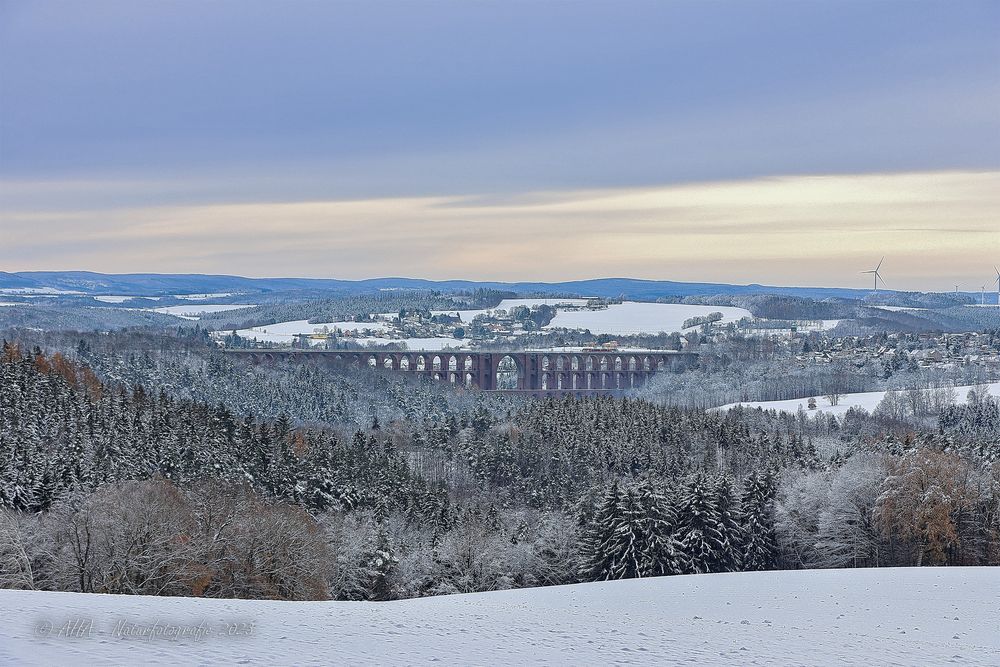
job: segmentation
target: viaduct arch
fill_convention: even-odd
[[[527,351],[507,352],[485,351],[420,351],[261,349],[225,349],[224,353],[250,358],[254,364],[268,365],[281,361],[328,364],[343,368],[360,368],[366,366],[374,370],[416,375],[478,390],[528,393],[540,395],[559,394],[593,395],[623,391],[640,386],[658,372],[683,370],[697,365],[697,353],[684,351],[629,351],[625,350],[568,352],[560,351]]]

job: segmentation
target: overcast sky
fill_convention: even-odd
[[[1000,261],[1000,2],[417,2],[63,2],[0,0],[0,270],[73,269],[357,278],[391,275],[437,278],[552,280],[610,276],[780,284],[866,286],[861,270],[887,256],[883,271],[889,288],[918,289],[978,288]]]

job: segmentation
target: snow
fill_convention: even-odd
[[[735,307],[625,302],[621,304],[614,304],[599,310],[559,311],[547,328],[588,329],[594,334],[620,335],[682,331],[684,321],[693,317],[706,316],[714,312],[721,312],[723,316],[722,323],[735,322],[743,318],[753,318],[748,310]]]
[[[295,602],[142,597],[0,590],[0,665],[109,664],[180,665],[235,664],[305,665],[466,664],[558,664],[753,665],[1000,665],[1000,606],[1000,568],[953,567],[819,570],[680,576],[438,597],[382,603],[344,602]],[[124,628],[134,634],[150,630],[145,638],[122,636]]]
[[[817,410],[808,410],[808,403],[809,397],[787,400],[733,403],[714,408],[718,410],[727,410],[738,405],[748,408],[762,408],[766,410],[774,410],[793,413],[797,412],[799,406],[811,414],[821,411],[825,414],[839,416],[843,415],[852,407],[862,408],[870,412],[874,410],[885,396],[886,391],[877,391],[846,394],[841,395],[837,406],[832,406],[827,398],[823,396],[814,396],[817,404]],[[966,402],[968,391],[974,387],[972,385],[954,386],[958,402]],[[991,395],[1000,397],[1000,382],[986,385]]]
[[[163,297],[157,296],[133,295],[101,295],[92,297],[98,301],[114,304],[119,304],[132,299],[144,299],[158,301]]]
[[[197,294],[171,295],[175,298],[189,300],[201,300],[215,298],[222,298],[232,296],[235,294],[227,292],[228,293],[211,293]]]
[[[828,331],[839,325],[841,321],[840,319],[833,319],[831,320],[789,320],[796,325],[798,332],[819,332]],[[750,336],[758,335],[771,336],[789,332],[789,329],[785,328],[778,329],[754,326],[756,322],[762,324],[769,322],[767,318],[757,318],[747,327],[741,328],[740,332],[745,335]]]
[[[337,329],[344,331],[360,331],[366,329],[379,332],[386,332],[390,330],[390,323],[379,321],[369,322],[342,321],[310,324],[308,320],[297,320],[268,325],[264,325],[247,329],[238,330],[237,334],[244,338],[257,340],[261,342],[278,343],[291,343],[299,334],[309,334],[320,333],[325,326],[331,333]],[[323,342],[315,340],[313,344],[320,344]]]
[[[530,308],[542,305],[548,305],[554,307],[561,305],[584,306],[588,303],[587,299],[573,298],[557,299],[545,298],[527,299],[503,299],[495,308],[485,309],[461,310],[439,310],[431,311],[431,315],[459,315],[463,323],[470,323],[476,316],[485,315],[501,310],[508,311],[513,308],[523,306]],[[390,317],[396,317],[399,313],[390,313],[383,316]]]
[[[83,292],[71,290],[61,290],[49,287],[32,288],[30,287],[21,287],[19,288],[0,288],[0,294],[18,295],[45,296],[76,295],[84,294]]]
[[[119,304],[131,299],[138,298],[132,295],[101,295],[99,296],[93,296],[94,299],[101,302],[115,304]]]
[[[928,310],[927,308],[898,306],[876,305],[870,307],[883,310],[896,312],[901,311],[924,311]],[[969,307],[997,307],[998,304],[987,303],[985,304],[979,303],[981,304],[965,304]]]
[[[29,304],[22,303],[8,302],[0,302],[0,307],[7,306],[8,306],[31,305]]]
[[[617,335],[681,331],[683,322],[688,318],[707,315],[714,312],[723,312],[723,323],[734,322],[744,317],[753,317],[748,310],[732,307],[626,302],[595,310],[583,309],[566,310],[560,307],[548,328],[589,329],[595,334],[605,333]],[[542,305],[582,307],[587,305],[589,300],[580,298],[552,299],[504,299],[495,308],[470,310],[443,310],[431,311],[433,315],[458,315],[465,324],[471,322],[475,317],[523,306],[531,308]],[[386,313],[383,317],[392,318],[398,314]]]
[[[841,320],[839,319],[833,319],[831,320],[818,320],[814,321],[802,320],[798,320],[798,331],[814,331],[818,332],[831,330],[840,324]]]
[[[350,330],[369,329],[383,331],[388,330],[389,326],[387,322],[366,322],[344,321],[320,323],[310,323],[306,320],[298,320],[267,325],[251,328],[249,331],[259,331],[274,335],[295,335],[304,333],[309,334],[320,331],[325,327],[332,331],[333,329]]]
[[[245,308],[251,308],[255,306],[251,304],[193,304],[189,305],[169,306],[150,309],[154,312],[171,315],[187,319],[197,320],[201,314],[221,312]]]

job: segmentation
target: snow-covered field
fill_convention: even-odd
[[[151,309],[155,312],[171,315],[187,319],[197,319],[202,315],[209,313],[221,312],[254,307],[252,304],[193,304],[189,305],[168,306]]]
[[[23,665],[132,664],[161,665],[263,664],[268,665],[398,664],[513,665],[538,664],[761,665],[1000,665],[1000,568],[854,569],[682,576],[429,598],[386,603],[292,602],[137,597],[0,590],[0,664]]]
[[[830,320],[792,320],[796,324],[798,332],[819,332],[828,331],[839,325],[842,320],[838,319]],[[783,334],[788,332],[788,329],[775,329],[763,327],[756,327],[752,322],[751,325],[740,329],[741,333],[747,336],[761,335],[768,336]],[[754,322],[761,323],[765,323],[769,321],[762,318],[758,318]]]
[[[714,409],[727,410],[737,405],[749,408],[762,408],[766,410],[774,410],[795,413],[800,406],[808,412],[813,413],[821,411],[825,414],[840,416],[846,413],[851,407],[860,407],[870,412],[874,410],[885,396],[886,392],[882,391],[845,394],[839,397],[838,405],[832,406],[827,398],[823,396],[815,396],[817,407],[815,411],[808,411],[808,403],[809,397],[789,400],[734,403],[721,406]],[[961,403],[966,401],[968,392],[973,386],[955,386],[956,400]],[[1000,382],[987,385],[990,394],[1000,397]]]
[[[163,297],[159,296],[119,295],[100,295],[93,297],[95,300],[112,304],[120,304],[133,299],[143,299],[155,301],[159,301]]]
[[[30,296],[50,296],[73,295],[84,294],[82,292],[71,290],[61,290],[49,287],[34,288],[28,287],[19,287],[15,288],[0,288],[0,294],[4,294]]]
[[[92,297],[96,300],[104,303],[119,304],[138,297],[130,295],[100,295]]]
[[[223,293],[213,293],[173,295],[175,298],[189,300],[202,300],[216,298],[221,298],[233,296],[233,293],[229,292]]]
[[[877,309],[884,310],[892,312],[909,311],[926,311],[926,308],[897,306],[879,305],[877,306],[872,306]]]
[[[380,321],[372,322],[363,322],[345,321],[310,324],[308,320],[295,320],[250,328],[236,331],[239,336],[249,339],[255,339],[262,342],[285,343],[290,343],[300,334],[311,334],[322,332],[325,326],[331,332],[337,329],[344,331],[352,331],[368,329],[381,332],[390,330],[389,323]]]
[[[722,323],[734,322],[746,317],[751,319],[752,315],[747,309],[733,307],[626,302],[600,310],[559,311],[547,328],[589,329],[593,334],[620,335],[682,331],[684,321],[693,317],[706,316],[714,312],[722,312],[723,318]]]
[[[748,310],[736,307],[626,302],[595,310],[568,310],[560,308],[547,328],[589,329],[592,333],[617,335],[670,333],[684,331],[683,322],[693,317],[706,316],[715,312],[723,313],[722,324],[753,317]],[[325,326],[330,330],[369,330],[386,333],[393,329],[392,319],[396,317],[395,313],[376,314],[383,319],[375,322],[334,322],[311,324],[306,320],[284,322],[236,331],[242,337],[270,343],[289,343],[300,334],[314,334]],[[458,315],[464,323],[469,323],[477,316],[521,306],[555,305],[586,306],[587,299],[504,299],[494,309],[431,311],[435,314]],[[394,339],[380,336],[359,338],[357,342],[379,344],[404,341],[410,349],[436,350],[443,346],[460,347],[461,343],[444,338],[428,338]],[[840,320],[823,320],[803,323],[803,327],[824,330],[835,327]],[[186,309],[182,306],[173,306],[159,311],[175,310],[174,315]]]
[[[813,321],[803,320],[799,320],[798,331],[828,331],[839,325],[841,321],[840,319],[834,319],[830,320],[817,320]]]

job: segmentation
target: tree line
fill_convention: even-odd
[[[986,394],[946,411],[932,430],[865,413],[823,420],[748,410],[712,413],[623,398],[537,400],[511,404],[459,403],[384,421],[376,415],[362,428],[235,412],[223,404],[179,397],[167,388],[104,381],[88,366],[66,356],[6,343],[0,353],[0,578],[4,586],[55,590],[288,599],[382,599],[634,577],[779,568],[998,563],[1000,481],[997,402]]]

